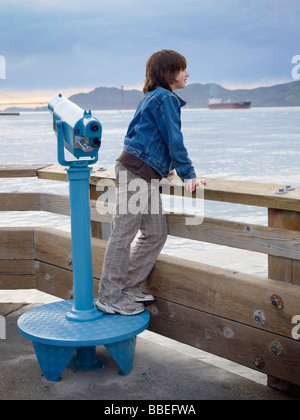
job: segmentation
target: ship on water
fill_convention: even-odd
[[[237,102],[232,102],[229,100],[225,102],[222,99],[218,98],[211,98],[208,102],[208,108],[211,109],[247,109],[251,107],[251,102],[247,101]]]

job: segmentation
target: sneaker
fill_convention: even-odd
[[[106,302],[99,298],[96,302],[95,305],[97,308],[103,312],[111,314],[129,315],[136,315],[145,311],[145,307],[144,305],[140,303],[134,302],[126,297],[124,296],[118,301],[114,303],[112,303]]]
[[[152,304],[154,301],[155,300],[153,296],[149,294],[142,293],[142,292],[138,290],[131,292],[133,291],[124,291],[123,289],[123,293],[130,299],[134,302],[141,303],[145,304],[144,305],[144,306],[148,306]]]

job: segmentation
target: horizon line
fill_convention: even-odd
[[[3,96],[11,97],[13,99],[4,100],[0,100],[0,107],[6,106],[19,105],[41,105],[48,104],[49,100],[52,97],[58,94],[58,93],[65,92],[64,96],[69,97],[78,94],[85,93],[89,93],[96,89],[101,88],[116,88],[122,90],[122,86],[125,91],[136,90],[142,90],[142,87],[134,86],[129,86],[122,85],[118,86],[105,86],[89,87],[85,87],[70,89],[71,88],[54,90],[50,89],[31,91],[20,91],[19,95],[26,95],[23,98],[14,96],[18,94],[17,92],[12,95],[6,93],[2,94],[0,93],[0,97]],[[186,86],[198,84],[204,85],[211,84],[219,85],[223,88],[230,90],[250,90],[259,88],[270,87],[283,84],[287,84],[296,81],[292,79],[293,80],[281,81],[271,81],[263,85],[259,85],[258,83],[254,83],[246,85],[235,85],[231,84],[231,86],[225,88],[225,84],[230,85],[230,82],[226,83],[206,82],[189,82]]]

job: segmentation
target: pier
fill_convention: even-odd
[[[162,254],[159,258],[144,287],[144,291],[155,296],[155,303],[148,308],[151,320],[149,330],[182,343],[208,352],[268,375],[268,384],[270,388],[300,397],[300,372],[298,368],[300,357],[300,339],[295,338],[296,325],[293,321],[300,311],[300,187],[283,195],[275,194],[283,185],[267,184],[219,179],[206,179],[204,198],[209,200],[268,208],[268,226],[263,226],[205,217],[201,224],[186,224],[186,214],[167,214],[169,235],[267,254],[268,258],[268,274],[267,278],[221,268],[217,266],[213,266]],[[71,234],[45,227],[7,228],[0,228],[0,289],[36,289],[63,299],[72,299],[72,267]],[[90,190],[94,292],[96,297],[112,215],[104,210],[99,213],[99,197],[101,193],[96,187],[99,182],[113,193],[116,182],[113,169],[91,173]],[[46,193],[0,193],[0,211],[44,211],[65,215],[70,215],[69,197]],[[32,165],[28,166],[0,166],[0,178],[29,177],[67,182],[67,174],[60,165]],[[183,195],[183,183],[175,176],[161,182],[161,193]]]

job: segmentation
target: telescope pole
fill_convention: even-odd
[[[91,245],[91,229],[89,199],[89,181],[91,168],[83,164],[81,160],[77,162],[73,162],[67,170],[69,182],[71,219],[72,243],[73,274],[74,292],[74,306],[71,312],[67,312],[67,318],[76,321],[90,321],[101,317],[101,313],[94,307],[93,298],[92,252]]]

